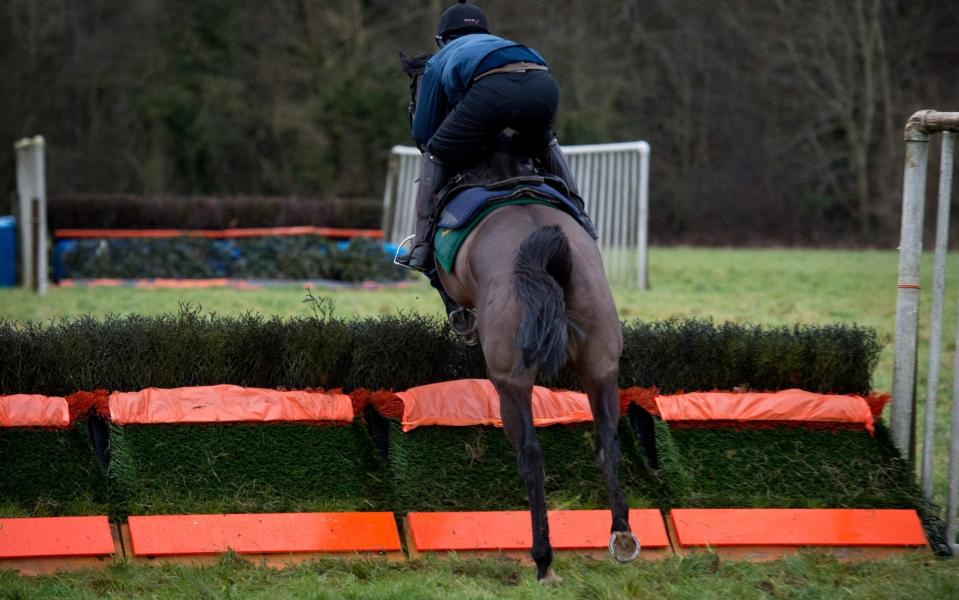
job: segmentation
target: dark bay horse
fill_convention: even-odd
[[[463,307],[475,309],[479,337],[489,376],[499,395],[505,433],[517,453],[518,468],[526,486],[532,518],[533,543],[532,552],[540,582],[558,581],[551,568],[552,556],[544,484],[543,457],[534,427],[531,406],[532,388],[540,370],[552,375],[568,364],[573,367],[589,399],[593,416],[596,459],[606,479],[612,516],[610,550],[615,559],[626,562],[637,558],[640,543],[630,531],[627,500],[617,477],[620,452],[617,432],[620,415],[618,388],[619,361],[623,345],[621,327],[597,244],[582,226],[564,212],[541,204],[504,206],[491,213],[466,237],[450,274],[438,266],[439,278],[452,299]],[[405,68],[414,80],[411,88],[415,98],[416,74]]]

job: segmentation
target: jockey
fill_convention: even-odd
[[[435,196],[457,168],[489,150],[493,141],[507,128],[515,132],[510,147],[538,160],[544,170],[564,181],[572,199],[583,212],[584,206],[565,158],[553,133],[559,93],[557,84],[544,58],[531,48],[490,34],[486,17],[479,7],[461,1],[445,10],[439,21],[435,38],[440,50],[430,59],[420,80],[413,124],[413,137],[424,154],[416,202],[417,221],[413,246],[406,258],[409,268],[428,272],[433,267],[431,235]]]

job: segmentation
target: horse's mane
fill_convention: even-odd
[[[427,63],[434,54],[428,53],[413,57],[406,54],[402,51],[399,51],[399,55],[401,67],[406,74],[412,78],[421,74],[425,69]]]

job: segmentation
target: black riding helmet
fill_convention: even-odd
[[[439,19],[435,39],[438,46],[442,48],[447,42],[460,36],[475,33],[489,33],[488,23],[486,17],[479,7],[469,4],[464,0],[460,0],[458,4],[454,4],[445,10]]]

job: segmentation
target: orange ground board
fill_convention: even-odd
[[[408,520],[411,538],[406,541],[416,552],[439,552],[502,551],[529,550],[533,544],[529,511],[487,511],[483,512],[463,512],[409,513]],[[591,550],[607,548],[610,536],[610,512],[606,510],[577,510],[573,511],[549,511],[550,539],[555,550]],[[630,525],[645,549],[668,548],[669,542],[660,512],[655,509],[635,509],[630,511]]]
[[[388,512],[366,512],[362,513],[297,513],[131,516],[128,520],[132,554],[137,557],[202,555],[217,554],[232,550],[239,554],[310,553],[397,552],[401,550],[400,539],[393,514]]]
[[[53,557],[88,557],[107,556],[113,554],[115,549],[111,528],[106,516],[85,516],[81,517],[59,517],[0,519],[0,559],[44,558]]]
[[[914,510],[881,509],[673,509],[669,516],[679,546],[684,547],[800,546],[845,547],[881,546],[912,547],[925,546],[926,540],[919,517]]]

